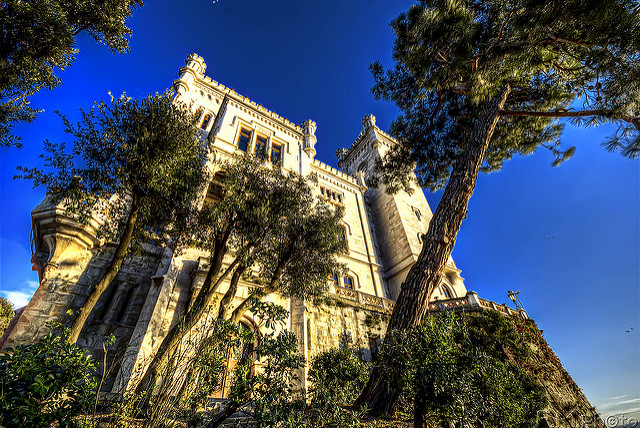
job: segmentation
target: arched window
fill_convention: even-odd
[[[339,284],[339,280],[338,275],[334,273],[330,275],[329,280],[330,284],[331,284],[335,287],[337,287]]]
[[[421,221],[421,217],[422,215],[419,209],[412,206],[411,208],[414,213],[419,221]]]
[[[441,289],[443,296],[447,299],[451,299],[455,297],[449,287],[443,284],[441,285]]]
[[[354,290],[354,284],[355,282],[353,277],[351,276],[347,276],[343,278],[343,286],[346,288]]]
[[[213,116],[209,113],[206,113],[204,117],[201,124],[200,128],[204,130],[206,130],[207,129],[212,117]]]
[[[349,253],[349,246],[348,235],[346,226],[343,225],[341,228],[342,230],[342,239],[344,243],[345,246],[344,253],[347,254]]]

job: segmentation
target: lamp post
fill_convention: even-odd
[[[521,291],[516,291],[516,292],[509,290],[508,291],[508,295],[511,300],[512,300],[516,307],[516,309],[521,309],[526,311],[518,295]]]

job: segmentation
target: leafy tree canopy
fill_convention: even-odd
[[[170,93],[165,93],[134,100],[124,95],[118,98],[112,96],[110,103],[98,102],[88,111],[82,111],[82,121],[73,125],[66,117],[62,116],[67,132],[75,138],[72,149],[68,150],[64,142],[56,143],[45,141],[44,169],[19,167],[23,174],[16,177],[31,179],[35,186],[44,186],[52,195],[53,201],[61,203],[69,213],[86,223],[97,214],[103,222],[99,231],[100,236],[118,241],[130,218],[132,201],[138,206],[138,214],[132,236],[135,246],[145,242],[161,243],[184,226],[195,199],[200,196],[205,178],[203,167],[206,157],[206,151],[199,142],[194,118],[184,106],[175,103]]]
[[[78,51],[75,38],[81,31],[87,31],[96,42],[107,45],[112,53],[123,53],[129,50],[129,38],[133,32],[124,23],[131,16],[136,7],[143,5],[142,0],[108,0],[92,1],[70,0],[7,0],[0,3],[0,146],[20,145],[18,137],[9,133],[14,122],[32,122],[39,111],[29,105],[28,97],[44,88],[51,89],[61,84],[61,80],[56,73],[56,69],[63,70],[72,64]]]
[[[180,321],[171,328],[156,352],[142,379],[136,385],[138,394],[153,384],[168,362],[172,352],[189,332],[214,308],[218,292],[223,282],[230,276],[228,288],[220,301],[216,318],[238,323],[247,310],[260,308],[259,301],[269,294],[278,292],[286,296],[313,299],[323,296],[327,289],[328,276],[333,272],[342,272],[344,267],[338,260],[338,255],[346,250],[341,222],[344,213],[342,209],[333,207],[314,194],[308,179],[292,172],[285,171],[277,165],[266,165],[263,160],[250,154],[235,158],[224,158],[215,166],[217,170],[209,187],[210,203],[205,203],[198,216],[197,224],[189,230],[194,244],[209,251],[210,264],[202,286],[198,291],[193,303]],[[241,277],[259,286],[247,297],[242,297],[238,287]],[[208,324],[203,323],[201,328],[208,329]],[[229,263],[223,267],[223,260]]]
[[[568,117],[576,124],[588,126],[610,121],[617,126],[616,132],[605,144],[606,148],[632,158],[640,157],[640,10],[637,2],[630,0],[508,0],[480,1],[429,0],[420,2],[390,24],[397,35],[394,52],[395,68],[385,72],[379,62],[370,66],[377,83],[372,90],[377,97],[394,101],[403,113],[392,125],[392,132],[401,142],[381,164],[381,178],[393,191],[406,186],[409,174],[415,167],[420,184],[433,189],[444,186],[454,163],[474,132],[474,123],[482,103],[494,97],[507,85],[510,89],[481,168],[485,172],[500,169],[504,161],[518,154],[530,154],[543,144],[556,156],[554,166],[571,156],[575,148],[562,150],[557,141],[564,126],[556,118]]]
[[[430,189],[446,187],[432,219],[419,256],[407,275],[388,326],[389,331],[420,325],[434,289],[439,285],[447,261],[454,246],[480,171],[488,172],[500,169],[504,161],[518,154],[529,154],[544,145],[556,156],[553,165],[557,165],[574,154],[574,146],[563,150],[558,139],[563,128],[560,118],[568,118],[578,125],[588,126],[610,121],[618,128],[604,146],[631,158],[640,157],[640,7],[635,0],[422,0],[392,22],[396,37],[394,52],[395,67],[385,72],[379,62],[370,66],[376,82],[373,91],[377,97],[394,101],[403,113],[392,125],[392,132],[400,141],[377,164],[378,173],[372,184],[382,181],[391,192],[410,188],[414,171],[419,184]],[[398,397],[381,378],[379,367],[374,367],[369,381],[357,403],[380,413],[394,409]]]
[[[0,297],[0,337],[4,332],[4,331],[8,326],[15,314],[15,312],[13,308],[13,304],[8,300],[3,297]]]
[[[175,102],[169,92],[139,100],[126,97],[111,98],[111,103],[97,102],[90,111],[82,111],[82,121],[75,125],[62,115],[67,132],[75,137],[72,150],[67,151],[64,143],[45,142],[45,169],[18,167],[23,173],[20,177],[33,180],[35,186],[44,186],[52,194],[52,199],[66,209],[67,213],[86,223],[96,216],[101,223],[99,234],[118,243],[112,262],[82,308],[71,330],[69,340],[75,343],[90,312],[119,270],[128,251],[140,249],[143,243],[161,244],[168,243],[170,237],[179,237],[186,227],[196,200],[201,196],[206,175],[203,170],[206,152],[199,141],[196,120],[186,107]]]
[[[28,426],[42,428],[55,424],[59,426],[73,426],[73,417],[88,409],[95,397],[97,361],[77,345],[66,343],[63,331],[62,335],[50,333],[35,343],[7,349],[0,357],[0,424],[9,428]]]

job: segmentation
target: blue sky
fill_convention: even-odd
[[[205,0],[177,2],[158,0],[147,2],[129,22],[134,31],[130,54],[114,56],[86,36],[78,38],[80,53],[72,67],[61,74],[64,86],[32,97],[32,104],[45,110],[33,124],[16,126],[16,132],[24,138],[24,149],[0,149],[0,293],[20,305],[37,288],[37,275],[30,270],[30,212],[42,199],[45,193],[28,182],[12,180],[17,165],[39,166],[43,140],[69,141],[55,109],[75,120],[80,107],[89,108],[92,102],[125,91],[134,98],[169,88],[186,56],[196,51],[207,62],[207,75],[298,124],[309,117],[318,123],[317,159],[337,167],[336,149],[349,146],[361,130],[361,117],[372,112],[381,128],[386,130],[397,113],[394,105],[374,99],[369,91],[373,81],[366,67],[376,59],[390,66],[393,34],[387,23],[412,3],[404,1],[361,0],[324,2]],[[502,171],[480,177],[453,254],[468,288],[497,303],[508,302],[507,289],[518,290],[525,307],[580,388],[605,416],[625,414],[640,419],[640,162],[628,160],[599,147],[611,129],[604,127],[586,130],[567,127],[562,141],[578,147],[575,157],[556,169],[549,166],[553,159],[546,151],[508,161]],[[426,194],[434,210],[441,194]]]

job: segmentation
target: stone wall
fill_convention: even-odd
[[[332,348],[349,347],[355,349],[363,361],[372,361],[375,357],[388,323],[389,312],[370,305],[354,302],[347,302],[339,298],[328,298],[325,303],[318,305],[307,305],[307,349],[309,358]]]

